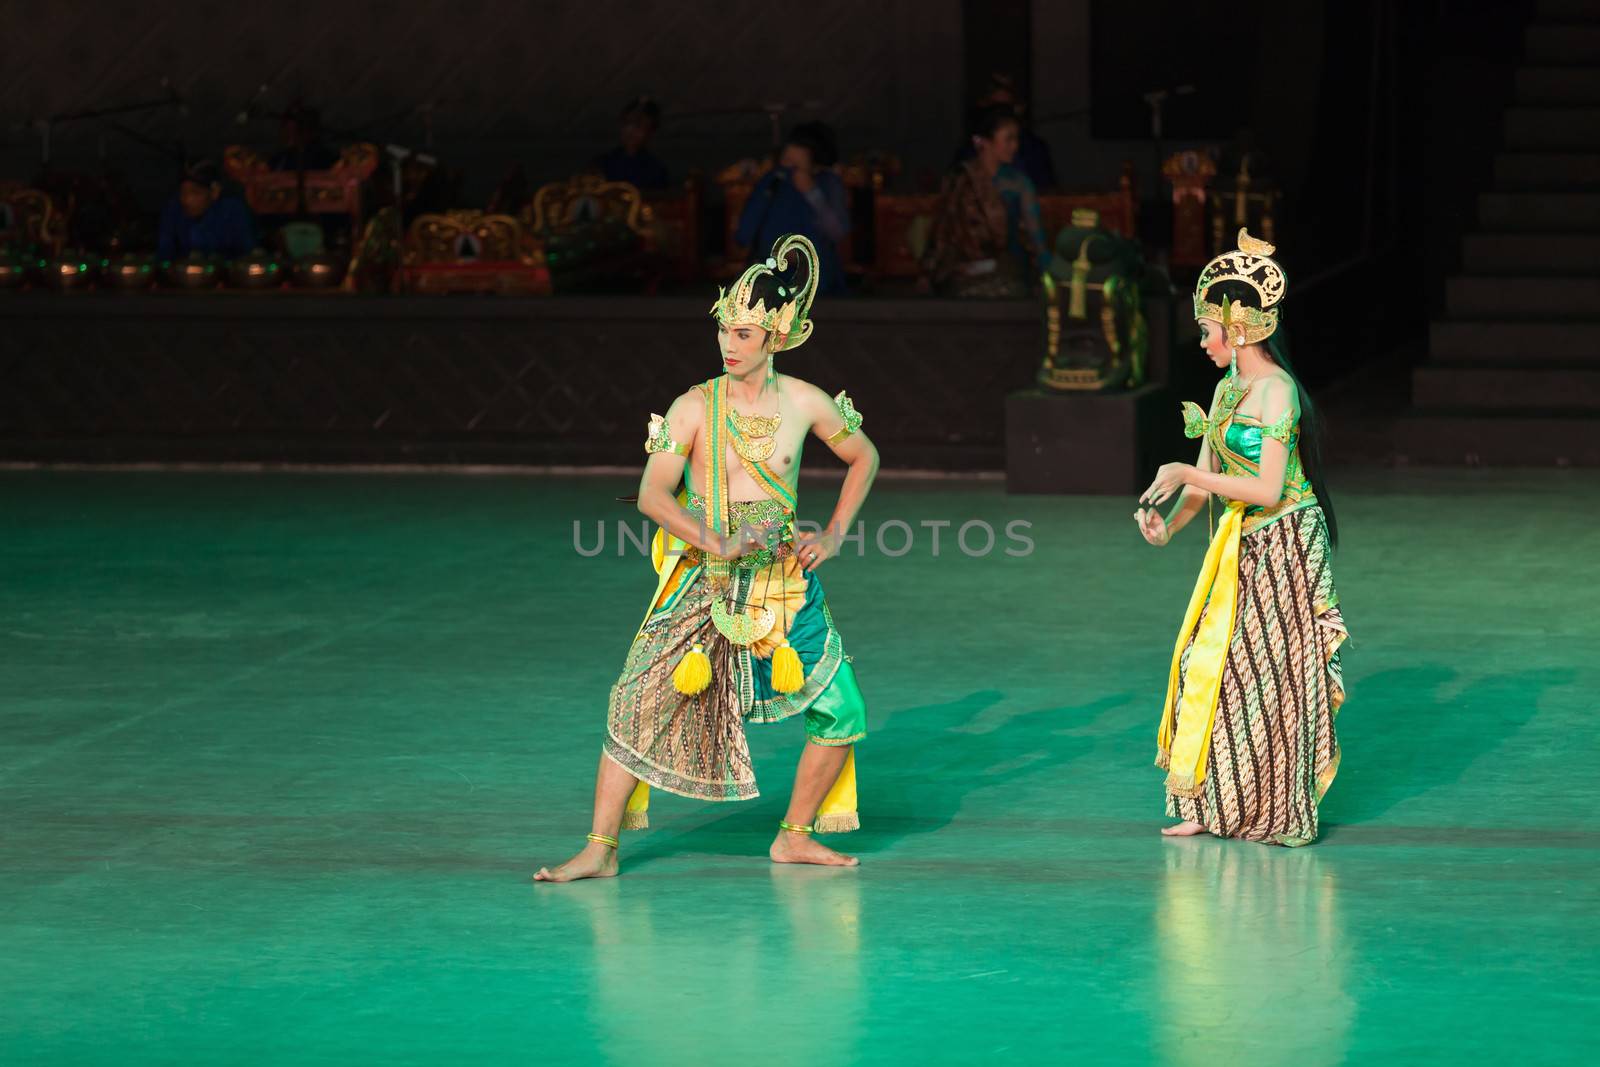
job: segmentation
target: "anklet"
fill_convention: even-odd
[[[603,844],[615,849],[619,849],[619,842],[617,838],[611,836],[590,832],[587,836],[588,841],[595,843]]]
[[[807,835],[814,833],[814,825],[796,825],[780,820],[779,823],[780,829],[789,832]]]

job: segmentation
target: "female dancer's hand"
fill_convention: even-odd
[[[1139,498],[1140,504],[1157,505],[1163,504],[1183,488],[1194,469],[1191,464],[1179,463],[1169,463],[1161,466],[1149,488]]]
[[[1150,544],[1160,547],[1170,543],[1170,532],[1164,519],[1155,508],[1147,509],[1140,508],[1134,516],[1141,533]]]

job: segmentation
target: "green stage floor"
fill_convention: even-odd
[[[1131,499],[1006,497],[993,482],[880,482],[868,519],[1032,521],[1033,554],[968,559],[946,533],[936,559],[924,528],[905,557],[844,555],[821,572],[874,717],[859,757],[864,830],[832,841],[863,856],[860,870],[774,869],[764,858],[802,739],[797,722],[751,729],[764,795],[748,805],[706,805],[658,795],[652,831],[625,837],[620,880],[535,887],[528,875],[582,845],[607,695],[653,580],[638,555],[578,556],[571,523],[633,519],[629,480],[328,474],[1,472],[3,639],[0,680],[0,1059],[9,1064],[956,1064],[975,1063],[1256,1064],[1585,1063],[1596,1030],[1600,844],[1595,728],[1600,676],[1600,474],[1576,472],[1364,472],[1344,478],[1337,574],[1348,623],[1342,771],[1324,806],[1325,839],[1302,851],[1207,839],[1165,841],[1154,735],[1172,641],[1204,547],[1202,531],[1158,551],[1136,537]],[[835,483],[805,483],[801,512],[823,518]]]

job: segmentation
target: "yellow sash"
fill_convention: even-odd
[[[726,458],[728,434],[738,432],[727,415],[726,377],[705,382],[701,387],[707,404],[705,473],[706,517],[713,531],[724,532],[727,517]],[[820,832],[842,832],[859,827],[853,745],[841,772],[820,807],[814,824]],[[657,589],[646,611],[646,621],[658,605],[681,560],[686,543],[658,528],[652,541],[652,561],[658,575]],[[767,493],[793,510],[796,500],[785,484],[763,463],[754,465],[740,457],[748,472]],[[640,780],[630,796],[622,822],[625,829],[642,829],[648,827],[649,784]],[[686,492],[679,492],[680,505],[687,499]]]
[[[1167,770],[1166,789],[1177,796],[1194,797],[1202,793],[1213,725],[1235,621],[1239,581],[1239,552],[1244,503],[1232,502],[1224,513],[1207,553],[1178,637],[1172,660],[1163,715],[1159,726],[1157,766]],[[1191,634],[1195,636],[1186,671],[1181,662]],[[1181,673],[1184,682],[1181,703],[1174,706]]]

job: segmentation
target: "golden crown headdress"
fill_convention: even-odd
[[[1286,294],[1287,278],[1282,266],[1270,257],[1275,250],[1273,245],[1250,236],[1245,227],[1238,231],[1237,250],[1217,256],[1206,265],[1197,279],[1193,300],[1195,319],[1209,318],[1221,321],[1229,343],[1235,346],[1263,342],[1277,330],[1279,321],[1278,305]],[[1240,281],[1255,289],[1260,298],[1260,308],[1245,307],[1238,299],[1216,303],[1206,299],[1214,285],[1227,281]]]
[[[784,338],[773,351],[793,350],[809,339],[813,325],[808,317],[819,282],[819,259],[815,248],[809,239],[800,235],[791,234],[778,238],[768,259],[750,266],[732,287],[720,289],[718,298],[711,308],[711,314],[724,326],[755,326]],[[786,270],[795,252],[806,260],[806,273],[803,283],[797,287],[790,287],[781,281],[776,289],[778,304],[769,307],[764,296],[750,307],[755,282],[763,276],[776,277],[778,270]]]

